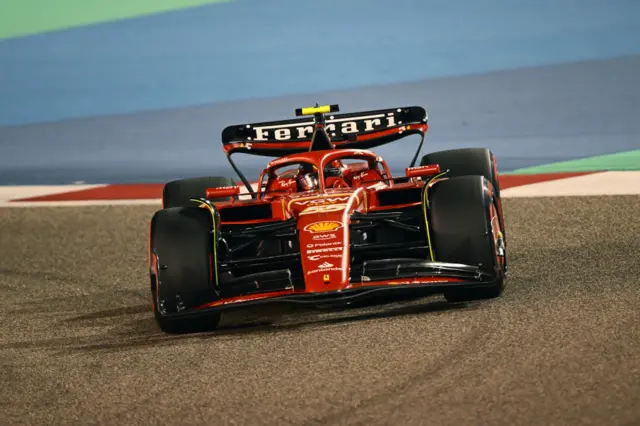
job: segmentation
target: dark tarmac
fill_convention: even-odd
[[[461,306],[448,305],[439,297],[341,313],[308,313],[286,316],[269,325],[230,323],[217,332],[180,336],[163,335],[153,320],[149,301],[146,256],[148,221],[155,207],[126,206],[0,209],[0,384],[0,424],[75,424],[406,425],[421,424],[446,425],[476,424],[507,425],[640,425],[640,196],[505,199],[511,271],[503,298]]]

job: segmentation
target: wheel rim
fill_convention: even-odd
[[[493,242],[493,246],[497,272],[501,274],[504,270],[506,255],[506,250],[503,232],[501,229],[501,223],[495,201],[492,201],[490,208],[490,223]]]

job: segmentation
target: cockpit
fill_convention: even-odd
[[[355,188],[371,185],[383,182],[390,177],[386,165],[381,158],[374,155],[349,155],[345,153],[339,156],[333,155],[322,158],[320,162],[314,162],[310,159],[303,159],[287,161],[281,165],[268,168],[263,174],[261,184],[261,190],[262,194],[292,193],[323,190],[324,189]],[[319,167],[324,168],[320,174]]]

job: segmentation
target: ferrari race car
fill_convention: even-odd
[[[245,189],[229,177],[207,177],[176,180],[163,186],[163,207],[151,218],[149,240],[149,265],[153,313],[163,332],[183,332],[216,328],[223,311],[233,309],[254,309],[263,305],[304,305],[310,307],[342,307],[373,296],[393,300],[394,295],[412,298],[441,293],[451,303],[499,297],[504,289],[506,268],[506,240],[495,155],[483,148],[456,149],[426,154],[416,166],[428,127],[427,112],[419,106],[340,114],[337,104],[296,109],[296,119],[229,126],[222,131],[223,150]],[[420,144],[403,176],[392,176],[385,160],[369,150],[411,135],[420,135]],[[239,152],[278,158],[268,163],[257,183],[251,184],[230,157]]]

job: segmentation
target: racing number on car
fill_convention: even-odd
[[[346,204],[329,204],[325,205],[321,205],[309,206],[299,214],[302,215],[316,213],[322,213],[340,211],[346,209]]]

